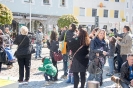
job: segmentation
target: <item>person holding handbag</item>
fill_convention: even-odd
[[[79,80],[79,75],[78,75],[80,72],[81,82],[81,87],[79,88],[84,88],[85,83],[86,79],[85,77],[86,75],[86,71],[88,63],[88,58],[86,57],[89,52],[88,51],[89,46],[90,42],[89,36],[88,35],[86,31],[80,27],[79,30],[79,35],[77,37],[73,37],[70,44],[74,46],[70,46],[69,48],[70,48],[72,52],[72,57],[74,57],[70,60],[72,60],[71,71],[73,72],[74,80],[74,88],[78,88]]]
[[[52,81],[57,81],[58,79],[58,73],[57,62],[54,58],[54,55],[53,55],[55,51],[57,54],[59,46],[59,42],[57,38],[57,33],[55,31],[51,31],[50,39],[50,43],[48,40],[47,42],[47,46],[50,50],[50,56],[52,60],[53,65],[57,68],[57,72],[55,77],[53,77]]]
[[[104,73],[100,71],[99,73],[95,73],[97,72],[95,70],[98,68],[94,69],[93,65],[92,67],[90,67],[94,60],[97,59],[95,63],[95,65],[96,63],[101,70],[102,70],[103,65],[104,66],[106,59],[105,60],[107,53],[108,55],[108,49],[109,51],[108,46],[108,44],[105,39],[106,39],[106,31],[103,29],[99,29],[96,34],[95,38],[91,40],[90,46],[89,59],[89,68],[93,68],[92,69],[90,69],[94,71],[89,71],[89,75],[88,80],[90,81],[94,79],[100,83],[100,87],[103,83],[102,80],[103,82],[102,74]]]
[[[31,48],[31,40],[28,35],[28,28],[26,26],[22,26],[20,30],[20,35],[17,36],[14,42],[14,44],[18,45],[18,47],[15,53],[15,55],[17,59],[19,67],[19,77],[18,81],[19,83],[24,82],[28,82],[30,77],[30,73],[31,61],[31,56],[32,52],[30,48]],[[25,72],[26,70],[25,75],[25,80],[23,80],[24,76],[24,66],[25,68]]]

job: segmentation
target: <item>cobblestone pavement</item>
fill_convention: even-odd
[[[20,84],[19,87],[20,88],[73,88],[73,85],[72,84],[68,84],[64,82],[67,80],[60,79],[63,74],[63,65],[62,61],[60,62],[58,62],[58,66],[59,70],[58,78],[59,80],[53,84],[50,85],[45,87],[44,85],[45,81],[43,75],[43,73],[39,71],[38,72],[38,68],[41,64],[41,60],[36,60],[35,61],[34,56],[33,54],[31,65],[30,81],[28,85],[24,85]],[[0,73],[0,77],[6,79],[17,81],[19,76],[18,71],[19,71],[18,64],[17,62],[13,64],[13,68],[11,69],[6,69],[6,65],[3,65],[2,68],[2,72]],[[108,66],[107,62],[104,68],[103,79],[104,79],[103,82],[103,86],[100,88],[115,88],[111,86],[115,85],[114,84],[113,81],[112,83],[109,77],[106,77],[106,74],[108,70]],[[47,48],[43,48],[43,51],[42,56],[48,56],[49,54],[49,50]],[[12,50],[15,51],[15,49]]]

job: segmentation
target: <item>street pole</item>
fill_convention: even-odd
[[[32,0],[29,0],[30,8],[30,30],[29,30],[31,33],[31,6]]]

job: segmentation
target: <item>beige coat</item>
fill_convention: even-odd
[[[117,41],[117,42],[121,47],[120,55],[126,55],[130,53],[132,53],[132,37],[131,33],[128,32],[128,33],[123,34],[123,39],[121,41]]]

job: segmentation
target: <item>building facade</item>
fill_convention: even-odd
[[[95,21],[95,17],[98,16],[99,16],[99,27],[102,28],[109,28],[107,29],[113,28],[116,23],[120,25],[121,23],[122,25],[123,20],[126,19],[126,14],[124,13],[132,14],[133,9],[133,1],[132,0],[128,0],[131,1],[132,1],[132,3],[130,2],[129,4],[131,5],[132,9],[126,9],[125,6],[126,8],[126,3],[127,1],[125,0],[73,0],[74,4],[73,2],[73,13],[78,19],[80,23],[80,25],[84,25],[90,28],[94,25]],[[131,22],[131,16],[127,18],[130,19]]]
[[[23,25],[29,26],[28,27],[29,29],[30,15],[30,8],[31,10],[31,30],[32,32],[36,31],[39,26],[42,26],[43,28],[43,32],[46,32],[53,29],[53,27],[56,27],[57,25],[57,21],[59,17],[65,14],[71,14],[73,11],[73,3],[72,1],[74,0],[31,0],[32,1],[31,3],[31,7],[29,3],[30,0],[4,0],[0,0],[0,4],[1,3],[5,5],[13,12],[13,16],[14,18],[13,23],[11,28],[15,31],[18,31],[20,26]]]

